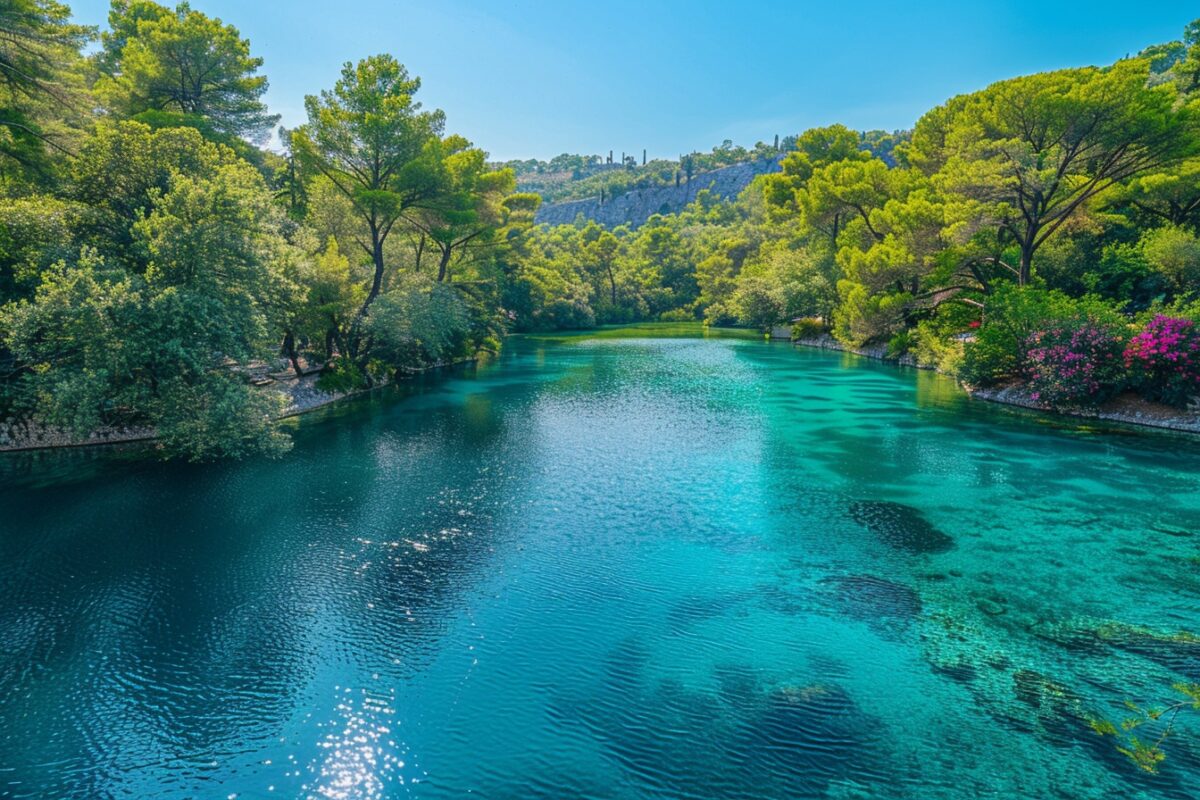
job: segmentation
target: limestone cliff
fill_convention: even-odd
[[[723,198],[734,199],[757,175],[780,171],[779,159],[750,161],[694,175],[690,183],[685,181],[678,187],[673,185],[635,189],[614,198],[606,198],[602,205],[598,197],[542,205],[535,221],[553,225],[573,222],[578,215],[611,227],[627,224],[637,228],[654,214],[677,213],[693,200],[698,192],[706,189]]]

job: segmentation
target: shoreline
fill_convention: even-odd
[[[1029,392],[1018,384],[989,387],[974,387],[958,382],[969,398],[1061,417],[1096,420],[1163,431],[1200,435],[1200,415],[1145,401],[1130,394],[1122,395],[1096,409],[1059,410],[1045,407],[1032,399]],[[28,420],[10,419],[0,421],[0,453],[27,452],[52,449],[94,447],[154,441],[158,437],[151,428],[131,426],[99,429],[82,438]],[[260,373],[255,384],[281,384],[276,388],[288,398],[288,405],[278,420],[291,419],[348,399],[364,395],[414,377],[479,361],[479,356],[403,370],[403,377],[352,392],[330,392],[317,389],[318,371],[309,371],[300,377],[290,373]],[[791,346],[847,353],[904,367],[936,371],[935,367],[919,364],[911,354],[889,357],[884,344],[853,348],[844,345],[827,333],[820,336],[790,340]]]
[[[0,453],[12,453],[54,449],[96,447],[151,442],[158,438],[156,432],[149,427],[127,426],[115,428],[104,427],[81,437],[29,420],[10,418],[0,422]],[[280,385],[273,388],[288,397],[288,405],[277,420],[291,419],[354,397],[358,397],[383,388],[394,386],[404,380],[440,370],[478,362],[478,356],[450,362],[438,363],[427,367],[406,369],[402,378],[349,392],[331,392],[318,389],[315,385],[320,373],[313,370],[302,375],[275,373],[268,376],[271,383]]]
[[[971,399],[1026,409],[1055,416],[1097,420],[1173,432],[1200,435],[1200,415],[1149,402],[1128,393],[1109,401],[1095,409],[1060,410],[1049,408],[1033,400],[1028,390],[1017,384],[992,387],[974,387],[958,382]],[[886,356],[886,345],[876,345],[860,348],[846,347],[827,333],[822,336],[791,340],[793,346],[844,352],[901,366],[937,371],[935,367],[919,364],[909,353],[897,358]]]

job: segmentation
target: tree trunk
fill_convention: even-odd
[[[615,279],[611,264],[606,264],[607,273],[610,281],[611,293],[611,301],[614,309],[617,303],[617,299]]]
[[[1034,236],[1031,232],[1021,243],[1021,247],[1020,260],[1018,270],[1018,281],[1019,285],[1024,286],[1030,284],[1032,269],[1032,259],[1035,248],[1034,241]]]
[[[372,259],[374,267],[374,273],[371,287],[368,294],[355,318],[350,331],[348,354],[352,359],[357,359],[360,354],[361,337],[360,332],[361,324],[366,317],[370,306],[380,294],[385,266],[383,248],[384,239],[380,232],[374,220],[369,223],[372,241]]]
[[[378,296],[381,290],[385,266],[383,248],[383,240],[372,225],[372,245],[373,249],[372,256],[374,271],[372,286],[363,306],[362,313],[365,317],[366,311]]]
[[[293,332],[289,330],[285,332],[282,348],[283,352],[288,358],[297,377],[301,377],[303,373],[298,361],[298,356],[295,345],[295,338]]]
[[[451,245],[443,245],[441,251],[441,256],[439,262],[437,281],[440,283],[445,281],[447,277],[449,264],[453,251]]]

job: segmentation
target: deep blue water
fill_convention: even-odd
[[[295,449],[283,459],[200,465],[156,462],[138,448],[65,451],[0,457],[0,797],[201,798],[1193,798],[1200,795],[1200,714],[1181,716],[1158,776],[1143,774],[1085,724],[1094,713],[1120,717],[1121,701],[1166,702],[1173,682],[1200,678],[1200,442],[1184,438],[1091,427],[971,401],[940,376],[740,337],[665,336],[649,330],[554,339],[514,338],[496,362],[346,404],[298,423]]]

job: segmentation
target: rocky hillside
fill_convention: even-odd
[[[678,212],[694,199],[699,191],[707,189],[719,196],[733,199],[759,174],[780,171],[779,159],[749,161],[694,175],[690,183],[685,182],[679,186],[657,186],[631,190],[614,198],[606,198],[602,204],[598,197],[542,205],[535,221],[552,225],[571,223],[579,215],[611,227],[627,224],[637,228],[652,215]]]

